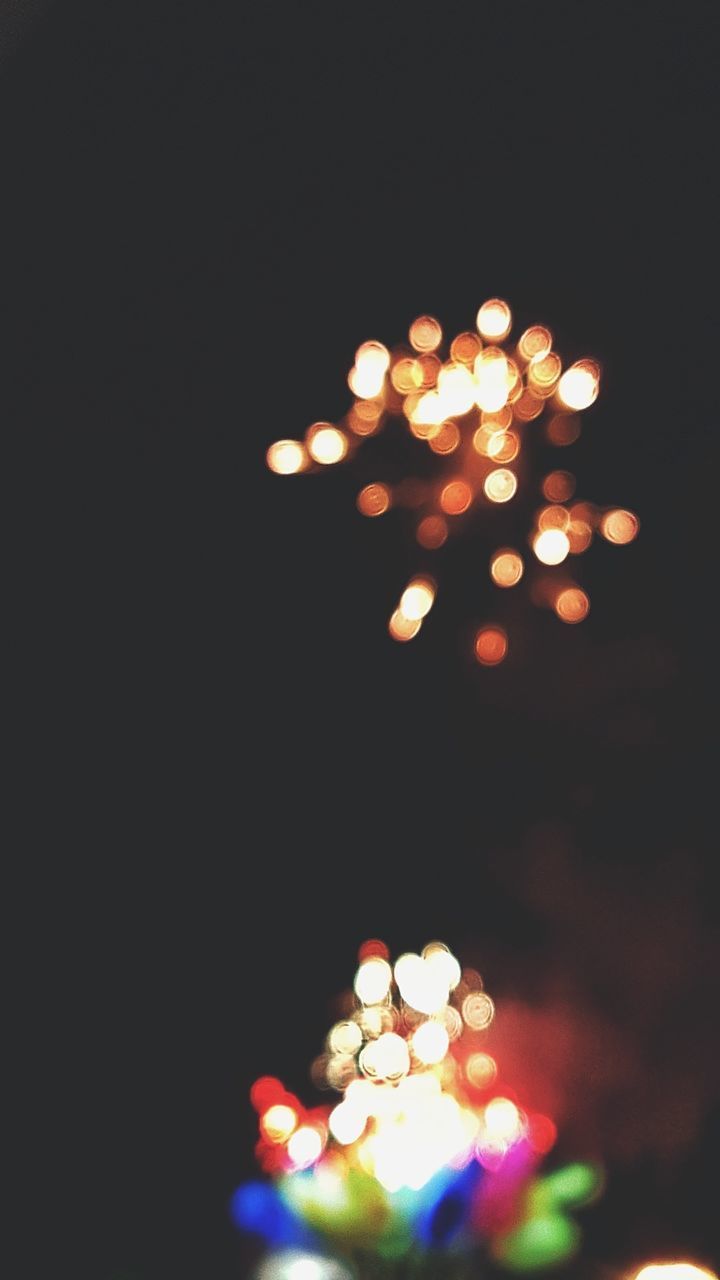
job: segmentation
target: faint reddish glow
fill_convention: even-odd
[[[588,522],[584,520],[571,518],[565,530],[569,541],[569,550],[571,554],[579,554],[585,551],[590,545],[592,540],[593,534],[592,528]]]
[[[286,1095],[286,1091],[280,1080],[271,1076],[264,1076],[257,1079],[252,1086],[250,1092],[251,1103],[255,1110],[263,1112],[271,1106],[283,1100]]]
[[[589,598],[583,590],[577,587],[568,587],[560,591],[555,602],[555,610],[558,616],[564,622],[573,624],[581,622],[587,616],[590,606]]]
[[[331,465],[339,462],[345,457],[348,447],[347,437],[337,427],[327,423],[316,423],[308,431],[306,437],[308,452],[315,461],[323,465]]]
[[[448,528],[447,523],[442,516],[428,515],[420,521],[416,533],[417,541],[424,547],[430,550],[437,549],[444,544],[448,536]]]
[[[535,1114],[529,1120],[529,1138],[531,1145],[536,1152],[544,1155],[552,1149],[557,1139],[557,1127],[550,1117],[540,1114]]]
[[[436,434],[429,437],[429,443],[431,450],[437,454],[444,455],[454,452],[458,447],[460,443],[460,433],[459,429],[455,423],[451,421],[447,421],[440,426]]]
[[[513,587],[521,580],[524,570],[522,558],[518,553],[510,549],[504,549],[495,553],[491,559],[490,568],[491,576],[496,585],[505,588]]]
[[[496,665],[503,661],[508,651],[508,641],[507,636],[503,629],[493,626],[487,626],[479,630],[476,634],[474,648],[476,658],[481,665],[490,666]]]
[[[274,442],[268,449],[266,455],[266,460],[268,468],[277,474],[286,475],[298,473],[306,467],[308,460],[306,450],[301,442],[288,439]]]
[[[530,421],[538,417],[543,411],[545,406],[545,402],[543,398],[526,389],[515,402],[513,408],[514,415],[518,420],[526,422]]]
[[[630,511],[623,509],[614,509],[607,512],[602,516],[599,527],[601,533],[609,542],[617,544],[626,544],[630,542],[636,537],[639,530],[639,522],[637,517]]]
[[[569,539],[563,530],[556,528],[541,530],[535,537],[533,543],[533,550],[538,560],[547,565],[556,565],[562,562],[568,555],[570,548]]]
[[[581,431],[580,419],[575,415],[559,413],[554,415],[547,424],[546,429],[547,437],[550,443],[556,446],[569,446],[577,440]]]
[[[545,326],[535,325],[525,330],[519,340],[517,349],[519,355],[524,361],[528,362],[535,358],[541,358],[550,352],[552,344],[552,334]]]
[[[472,488],[463,480],[457,479],[444,486],[440,496],[440,506],[446,514],[455,516],[464,513],[469,507],[473,498]]]
[[[581,360],[569,367],[561,377],[558,384],[558,396],[562,403],[570,409],[578,411],[588,408],[596,399],[599,391],[599,366],[592,360]]]
[[[371,938],[363,942],[358,951],[358,961],[361,962],[371,957],[379,957],[389,962],[390,953],[388,947],[382,940],[375,938]]]
[[[477,315],[477,327],[481,337],[488,341],[499,342],[505,338],[510,330],[512,322],[512,315],[510,307],[504,300],[493,298],[482,304]]]
[[[429,578],[417,578],[410,581],[402,595],[399,606],[401,614],[409,621],[421,620],[428,614],[434,602],[436,591],[434,583]]]
[[[486,498],[495,503],[504,503],[512,499],[517,490],[517,478],[513,472],[504,468],[498,468],[489,472],[485,479],[483,487]]]
[[[359,493],[356,501],[357,507],[361,514],[368,517],[376,517],[386,512],[389,508],[391,499],[389,489],[382,483],[373,483],[364,487]]]
[[[472,367],[477,356],[482,346],[481,342],[477,334],[470,332],[463,332],[453,339],[450,349],[451,358],[455,361]]]
[[[415,319],[410,327],[409,334],[409,341],[414,350],[421,353],[434,352],[442,341],[442,329],[439,323],[433,316],[424,315]]]
[[[465,1065],[465,1073],[470,1083],[476,1088],[480,1089],[488,1087],[495,1080],[497,1073],[497,1065],[493,1057],[486,1053],[477,1052],[470,1055]]]
[[[542,482],[542,493],[550,503],[563,503],[569,500],[574,494],[576,483],[575,478],[571,472],[563,470],[556,470],[549,473]]]

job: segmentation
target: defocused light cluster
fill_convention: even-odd
[[[274,1183],[249,1183],[239,1189],[232,1203],[237,1224],[262,1236],[271,1247],[286,1250],[265,1262],[261,1277],[295,1275],[280,1268],[306,1257],[308,1275],[335,1276],[338,1260],[359,1253],[389,1260],[438,1254],[438,1275],[444,1274],[442,1259],[482,1248],[509,1270],[530,1271],[573,1255],[579,1245],[579,1229],[568,1211],[592,1201],[600,1188],[600,1172],[591,1165],[573,1164],[539,1177],[536,1168],[555,1143],[556,1129],[551,1117],[529,1111],[503,1082],[501,1069],[485,1043],[496,1009],[477,971],[463,967],[443,943],[431,942],[419,953],[406,952],[392,963],[387,947],[375,938],[362,946],[353,985],[310,1073],[317,1087],[341,1095],[335,1104],[307,1108],[274,1077],[262,1077],[252,1086],[251,1099],[260,1119],[257,1158]]]
[[[554,470],[541,477],[527,461],[528,446],[537,441],[561,448],[575,442],[581,431],[580,414],[594,404],[600,389],[600,365],[584,357],[564,368],[549,329],[532,324],[511,343],[512,313],[506,301],[493,297],[479,308],[474,329],[445,340],[440,323],[433,316],[419,316],[410,326],[407,343],[390,350],[379,341],[366,341],[358,349],[347,382],[355,400],[341,424],[315,422],[300,440],[279,440],[267,450],[267,464],[276,474],[288,475],[326,467],[351,458],[366,438],[375,435],[392,419],[399,421],[415,440],[438,457],[437,483],[391,485],[379,479],[363,487],[357,497],[357,511],[369,518],[378,518],[397,506],[412,511],[415,540],[424,551],[437,552],[463,523],[479,512],[537,496],[547,505],[538,506],[527,536],[521,533],[518,546],[498,549],[490,557],[490,581],[505,590],[518,584],[533,563],[553,569],[587,550],[596,535],[617,546],[634,540],[640,526],[636,515],[625,509],[602,509],[588,502],[573,502],[576,480],[568,470]],[[531,592],[531,599],[553,610],[562,622],[579,623],[591,608],[588,594],[564,572],[556,580],[545,574],[541,592]],[[404,643],[417,635],[437,590],[422,613],[417,612],[415,582],[408,585],[388,623],[390,636]],[[475,632],[475,657],[483,666],[498,665],[509,651],[508,635],[490,619]],[[478,573],[488,561],[486,549],[478,556]],[[410,613],[405,608],[406,597],[413,602]]]

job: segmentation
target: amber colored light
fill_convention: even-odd
[[[463,332],[455,337],[451,343],[450,354],[452,359],[465,365],[472,366],[476,357],[481,349],[482,344],[477,334],[470,332]]]
[[[354,434],[363,437],[374,434],[379,428],[382,422],[383,408],[383,403],[380,399],[356,400],[346,418],[347,425]]]
[[[577,587],[567,587],[559,593],[555,602],[555,610],[558,616],[563,622],[574,624],[580,622],[587,616],[590,606],[589,598],[583,590]]]
[[[414,357],[402,357],[392,367],[390,377],[392,385],[401,395],[407,395],[421,388],[423,383],[423,371],[421,365]]]
[[[561,563],[568,555],[570,548],[569,540],[565,532],[557,527],[541,530],[535,537],[533,543],[533,549],[538,560],[547,565],[555,565]]]
[[[488,443],[487,452],[494,462],[507,463],[513,461],[518,455],[520,448],[520,441],[517,433],[510,431],[500,431],[493,434]],[[483,430],[482,426],[479,430]]]
[[[512,322],[512,314],[509,306],[504,300],[493,298],[482,304],[477,315],[477,328],[482,338],[495,342],[501,341],[506,337],[510,330]]]
[[[571,518],[565,530],[567,536],[569,541],[569,549],[571,554],[579,554],[585,551],[591,545],[593,533],[591,525],[585,520]]]
[[[403,616],[410,621],[421,619],[425,617],[434,603],[436,592],[435,584],[429,578],[415,578],[409,583],[400,600],[399,609]]]
[[[286,439],[275,442],[267,449],[266,460],[269,469],[278,474],[285,475],[298,473],[307,466],[307,454],[304,445],[298,441]]]
[[[290,1106],[283,1104],[275,1104],[270,1107],[261,1118],[261,1127],[269,1141],[277,1144],[284,1143],[296,1127],[298,1119],[296,1111]]]
[[[557,384],[561,373],[562,367],[560,359],[555,352],[548,352],[545,356],[534,358],[528,367],[527,376],[528,385],[535,394],[546,397],[551,393]]]
[[[310,427],[306,435],[306,444],[311,457],[317,462],[323,465],[331,465],[340,461],[345,457],[348,447],[347,437],[336,427],[331,424],[317,423]]]
[[[436,350],[442,339],[442,329],[439,323],[433,316],[424,315],[415,319],[410,327],[409,334],[410,343],[414,350],[423,353],[432,352]]]
[[[550,352],[552,344],[552,334],[545,326],[536,325],[530,327],[521,335],[517,347],[518,354],[524,361],[528,362],[535,358],[541,358]]]
[[[432,388],[436,385],[440,371],[442,367],[442,363],[436,355],[432,353],[419,355],[417,362],[421,375],[421,386],[424,390]]]
[[[448,525],[442,516],[430,515],[423,518],[419,523],[416,533],[417,541],[427,549],[436,549],[444,544],[448,536]]]
[[[482,1052],[477,1052],[470,1055],[465,1065],[465,1074],[472,1085],[476,1088],[484,1088],[493,1082],[497,1074],[497,1064],[491,1056]]]
[[[545,400],[526,389],[513,404],[513,412],[515,417],[524,422],[530,421],[539,416],[543,411],[545,404]]]
[[[483,489],[487,498],[494,503],[504,503],[512,499],[517,490],[517,479],[513,472],[504,468],[498,468],[489,472],[485,479]]]
[[[561,377],[558,384],[558,397],[564,405],[573,410],[580,411],[589,407],[596,400],[599,390],[599,369],[596,363],[590,360],[581,360],[569,367]]]
[[[501,628],[493,626],[486,626],[478,631],[475,638],[474,650],[477,661],[486,666],[493,666],[502,662],[508,652],[508,641],[506,633]]]
[[[437,454],[442,455],[452,453],[458,448],[460,441],[460,430],[454,422],[449,421],[442,424],[436,433],[429,437],[428,440],[431,450]]]
[[[507,404],[509,387],[508,364],[505,355],[499,348],[489,347],[480,352],[474,364],[475,384],[475,399],[478,406],[484,411],[494,413],[500,410]]]
[[[472,488],[464,481],[459,479],[450,482],[444,486],[440,496],[440,504],[443,511],[449,515],[460,515],[468,509],[472,501],[473,495]]]
[[[576,483],[575,478],[569,471],[557,470],[548,474],[544,479],[542,485],[542,493],[550,503],[563,503],[570,499],[573,495]]]
[[[636,537],[639,530],[639,520],[632,512],[624,509],[614,509],[605,513],[600,520],[600,532],[609,542],[617,544],[626,544],[630,542]]]
[[[376,517],[386,512],[389,508],[391,499],[389,489],[382,483],[373,483],[364,487],[358,495],[356,502],[357,507],[360,513],[368,517]]]
[[[569,523],[570,517],[567,509],[560,505],[553,504],[542,508],[538,514],[537,521],[539,530],[556,529],[565,530]]]
[[[422,619],[408,620],[399,609],[396,609],[391,616],[388,625],[388,629],[390,634],[395,641],[405,642],[410,640],[416,636],[422,625]]]
[[[490,566],[491,577],[498,586],[505,588],[513,587],[521,580],[524,570],[522,558],[518,553],[510,549],[504,549],[495,553],[491,559]]]

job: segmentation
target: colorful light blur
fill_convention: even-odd
[[[375,339],[360,344],[347,378],[354,401],[341,423],[317,422],[308,427],[303,441],[283,438],[267,448],[267,467],[280,476],[319,471],[352,460],[365,440],[383,431],[391,419],[401,423],[415,450],[428,449],[434,457],[432,478],[422,480],[409,475],[390,484],[378,478],[362,486],[355,502],[361,516],[374,519],[388,512],[412,511],[414,542],[436,562],[446,542],[468,530],[487,529],[487,512],[507,506],[512,520],[525,524],[513,532],[505,521],[505,536],[522,543],[527,539],[534,554],[525,565],[517,553],[485,544],[477,559],[491,564],[489,592],[515,585],[525,577],[529,600],[551,607],[562,622],[580,622],[588,615],[589,596],[581,585],[539,580],[537,564],[553,571],[569,556],[582,556],[597,535],[609,544],[628,545],[639,532],[639,518],[630,510],[573,501],[578,481],[570,470],[538,468],[537,450],[571,445],[581,434],[581,415],[593,405],[600,391],[601,371],[598,362],[585,356],[564,367],[548,327],[531,323],[511,345],[512,311],[506,300],[491,297],[478,308],[474,327],[447,337],[438,318],[421,314],[410,325],[406,343],[392,348]],[[473,650],[481,666],[495,667],[509,651],[506,629],[477,620]],[[403,597],[387,623],[390,637],[405,643],[419,634],[428,609],[420,613]],[[548,504],[535,512],[528,529],[527,512],[540,499]]]
[[[326,1052],[312,1067],[315,1084],[341,1095],[337,1102],[307,1108],[275,1078],[266,1075],[254,1083],[249,1096],[259,1118],[257,1158],[271,1181],[245,1183],[234,1195],[230,1211],[238,1226],[261,1237],[272,1250],[261,1262],[257,1278],[340,1280],[373,1267],[432,1259],[434,1276],[451,1276],[458,1259],[484,1255],[508,1270],[523,1273],[559,1263],[577,1251],[581,1234],[571,1212],[593,1201],[603,1184],[600,1169],[589,1164],[570,1164],[543,1175],[538,1166],[554,1144],[557,1132],[552,1117],[531,1111],[503,1085],[501,1067],[484,1046],[496,1009],[477,972],[463,968],[445,944],[434,940],[420,952],[405,952],[391,965],[385,944],[374,938],[360,948],[353,989],[338,1005],[345,1011],[326,1036]],[[701,1280],[700,1276],[667,1276],[643,1280]]]

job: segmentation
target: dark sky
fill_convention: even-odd
[[[0,69],[1,412],[7,439],[6,625],[20,640],[8,672],[22,709],[12,738],[21,815],[10,909],[20,925],[16,987],[32,1053],[29,1158],[37,1237],[51,1240],[56,1273],[99,1280],[244,1277],[250,1255],[226,1222],[227,1195],[252,1168],[253,1122],[245,1097],[255,1074],[276,1071],[300,1092],[362,938],[381,934],[396,952],[439,936],[486,974],[489,988],[549,1042],[556,1017],[570,1021],[578,1064],[613,1048],[613,1068],[567,1101],[569,1133],[609,1163],[609,1191],[588,1228],[588,1264],[620,1269],[662,1251],[717,1261],[717,1218],[707,1181],[717,1143],[717,931],[714,736],[717,359],[716,147],[718,24],[717,6],[449,5],[313,5],[57,0],[10,49]],[[506,296],[522,322],[548,323],[564,355],[602,360],[603,392],[569,458],[584,496],[638,511],[642,535],[630,548],[593,547],[584,569],[594,608],[580,629],[517,600],[513,651],[503,668],[483,672],[467,658],[468,630],[489,606],[480,571],[488,548],[469,536],[447,551],[436,610],[413,645],[392,645],[384,623],[417,557],[402,521],[362,521],[353,499],[370,463],[296,481],[270,476],[263,462],[268,443],[347,408],[346,372],[362,339],[401,340],[418,312],[435,313],[451,333],[472,325],[480,301]]]

